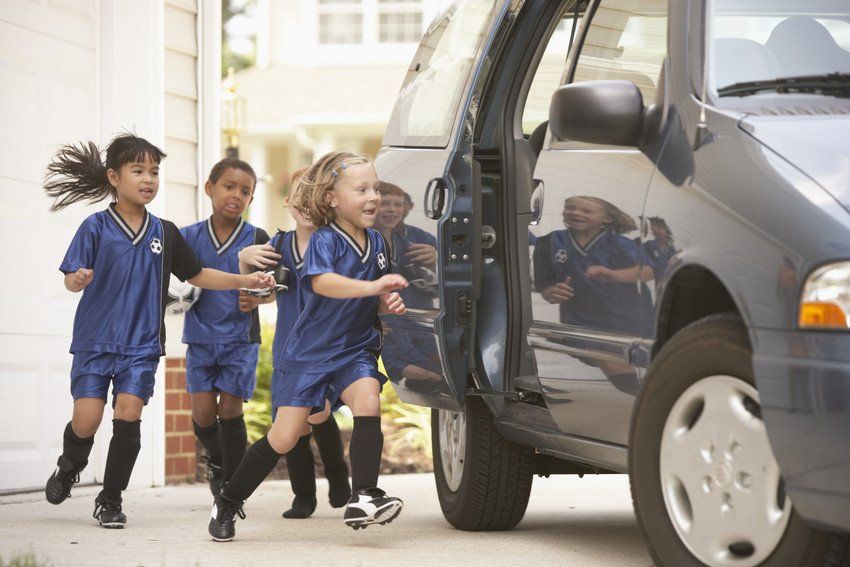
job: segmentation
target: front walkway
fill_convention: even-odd
[[[212,543],[206,531],[211,498],[205,484],[129,490],[125,495],[125,510],[130,521],[124,530],[102,530],[91,517],[96,487],[75,488],[73,497],[58,507],[48,504],[40,493],[0,497],[0,559],[5,560],[31,552],[39,564],[66,565],[200,566],[215,565],[402,565],[518,565],[645,566],[652,565],[633,517],[626,476],[554,476],[549,479],[535,478],[528,513],[515,531],[507,533],[470,533],[454,530],[445,522],[439,508],[432,475],[395,475],[382,478],[382,487],[405,500],[405,508],[400,517],[389,526],[375,526],[355,532],[342,524],[340,511],[331,509],[323,497],[313,518],[306,520],[284,520],[279,516],[291,498],[288,481],[266,481],[246,506],[247,520],[237,522],[237,540],[229,543]],[[326,483],[319,479],[319,495],[326,493]]]

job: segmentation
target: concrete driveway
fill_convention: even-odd
[[[40,493],[0,497],[0,559],[5,560],[31,552],[39,564],[156,566],[163,565],[371,565],[506,565],[647,566],[653,564],[643,544],[632,512],[627,477],[620,475],[536,478],[526,516],[515,531],[500,533],[473,533],[456,531],[444,521],[438,503],[432,475],[399,475],[382,477],[382,488],[406,501],[401,517],[387,526],[375,526],[355,532],[341,524],[341,512],[330,508],[322,497],[315,515],[309,520],[284,520],[279,516],[291,500],[288,481],[266,481],[246,506],[247,520],[237,522],[237,539],[229,543],[213,543],[205,532],[212,499],[205,484],[130,490],[125,495],[125,511],[130,519],[125,530],[105,530],[91,518],[97,487],[75,487],[74,496],[60,506],[49,505]],[[326,484],[319,480],[319,495],[326,493]]]

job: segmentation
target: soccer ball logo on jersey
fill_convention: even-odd
[[[150,244],[150,248],[154,254],[160,254],[162,251],[162,245],[161,241],[157,238],[156,237],[151,240]]]
[[[379,268],[383,270],[386,269],[387,265],[387,259],[383,252],[379,253],[377,257],[377,261]]]
[[[567,251],[563,249],[560,249],[555,253],[554,258],[556,262],[561,264],[565,263],[568,259],[568,255]]]

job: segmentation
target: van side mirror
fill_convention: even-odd
[[[633,82],[621,80],[598,80],[564,85],[558,88],[552,97],[549,114],[549,125],[555,138],[598,144],[638,147],[641,143],[641,135],[644,112],[644,107],[641,92]]]

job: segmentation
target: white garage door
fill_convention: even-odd
[[[71,359],[68,349],[77,296],[65,291],[58,267],[68,242],[82,219],[97,208],[78,206],[59,213],[48,213],[49,202],[41,187],[46,160],[58,144],[82,138],[97,139],[98,130],[94,0],[63,0],[59,2],[1,2],[0,7],[0,205],[0,395],[0,492],[41,487],[61,451],[63,425],[69,420],[72,408],[68,375]],[[85,471],[82,481],[94,481],[94,465]]]

